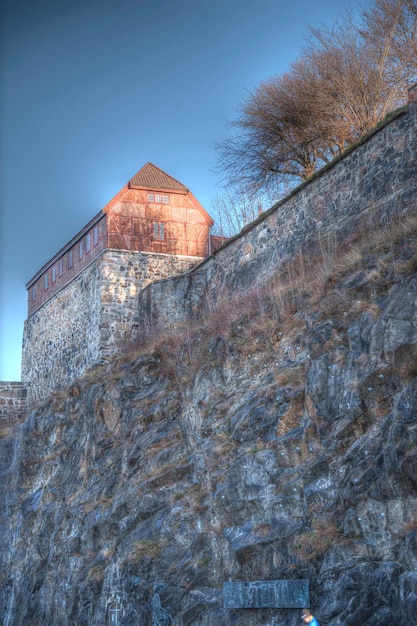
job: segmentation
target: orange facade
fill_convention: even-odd
[[[28,294],[28,316],[32,313],[69,282],[106,249],[132,251],[194,257],[203,258],[211,254],[211,242],[210,229],[213,224],[213,220],[189,190],[181,183],[150,163],[147,163],[83,229],[47,263],[43,266],[27,284]]]
[[[107,215],[108,248],[120,249],[188,256],[205,257],[210,254],[210,229],[214,222],[193,195],[187,188],[148,163],[112,200],[103,210]],[[148,173],[148,176],[140,176],[141,172]]]

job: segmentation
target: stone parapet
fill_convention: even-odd
[[[319,172],[313,179],[296,190],[287,198],[263,214],[236,237],[185,276],[148,285],[139,296],[139,317],[144,325],[175,326],[204,313],[221,301],[237,292],[244,293],[270,280],[290,260],[301,254],[305,261],[319,255],[330,258],[333,251],[352,242],[359,231],[371,233],[397,219],[416,213],[417,185],[417,107],[410,97],[409,109],[399,113],[388,123],[331,165]]]

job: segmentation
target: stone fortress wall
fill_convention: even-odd
[[[170,255],[119,250],[106,250],[73,280],[46,302],[26,320],[24,329],[22,363],[22,382],[27,385],[29,405],[41,400],[54,390],[67,386],[84,374],[93,366],[115,357],[123,351],[127,344],[134,342],[139,326],[137,299],[139,290],[152,281],[189,270],[196,262],[196,257],[182,257]]]
[[[26,402],[23,391],[27,388],[27,401],[29,407],[56,389],[68,385],[88,371],[91,366],[115,357],[138,336],[139,328],[152,325],[156,330],[160,327],[174,327],[198,316],[229,294],[248,291],[277,274],[277,269],[300,252],[310,255],[341,244],[358,228],[370,229],[404,216],[417,213],[417,85],[410,92],[409,107],[336,162],[318,173],[311,181],[297,189],[287,198],[270,209],[210,257],[196,265],[197,258],[163,254],[105,250],[94,261],[31,316],[25,323],[22,365],[22,384],[16,382],[13,411],[21,414]],[[4,389],[15,383],[1,383]]]
[[[141,323],[155,328],[181,325],[209,310],[218,302],[237,292],[244,293],[277,275],[277,269],[299,254],[304,254],[305,261],[317,254],[325,255],[351,238],[360,229],[370,231],[417,212],[417,86],[410,90],[409,106],[358,146],[351,149],[341,158],[320,172],[307,183],[297,189],[286,199],[271,208],[224,246],[185,275],[150,284],[139,294],[139,316]]]
[[[4,424],[9,425],[13,423],[20,422],[25,417],[27,396],[26,386],[20,382],[0,382],[0,426]]]

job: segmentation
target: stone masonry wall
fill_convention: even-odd
[[[0,422],[3,423],[6,419],[7,425],[21,422],[27,414],[27,394],[25,385],[20,382],[0,382]]]
[[[100,308],[101,312],[99,352],[102,360],[114,358],[125,348],[127,344],[132,344],[136,338],[141,321],[138,314],[138,294],[143,287],[152,282],[190,270],[199,261],[194,257],[185,257],[153,253],[114,251],[107,251],[102,268],[100,292]]]
[[[359,229],[373,231],[394,220],[417,212],[417,103],[410,98],[409,110],[400,114],[366,140],[328,168],[324,169],[309,182],[296,190],[286,199],[270,209],[221,249],[184,276],[151,284],[139,296],[139,315],[145,325],[170,325],[183,324],[189,319],[197,316],[234,292],[246,292],[276,275],[278,268],[298,254],[303,254],[306,260],[317,253],[330,258],[332,250],[350,240]]]
[[[22,381],[27,384],[29,404],[39,401],[52,391],[66,385],[84,373],[92,363],[98,362],[99,356],[100,302],[100,286],[102,255],[95,260],[76,278],[45,303],[25,321],[23,337],[22,366]]]
[[[37,402],[53,391],[68,385],[88,371],[92,366],[119,355],[122,350],[135,339],[139,323],[137,303],[138,292],[151,281],[188,270],[196,263],[196,258],[124,251],[106,250],[65,287],[26,320],[24,329],[22,367],[22,381],[27,385],[29,403]]]

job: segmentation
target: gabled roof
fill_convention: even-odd
[[[118,202],[122,201],[129,193],[130,189],[145,189],[149,191],[156,191],[177,192],[178,194],[187,195],[193,204],[205,217],[209,225],[213,225],[214,221],[188,188],[180,182],[167,174],[148,161],[129,181],[103,208],[103,213],[109,213]]]
[[[137,187],[158,190],[173,190],[187,193],[188,189],[187,187],[148,161],[139,171],[138,171],[134,177],[130,179],[129,184],[130,187]]]

